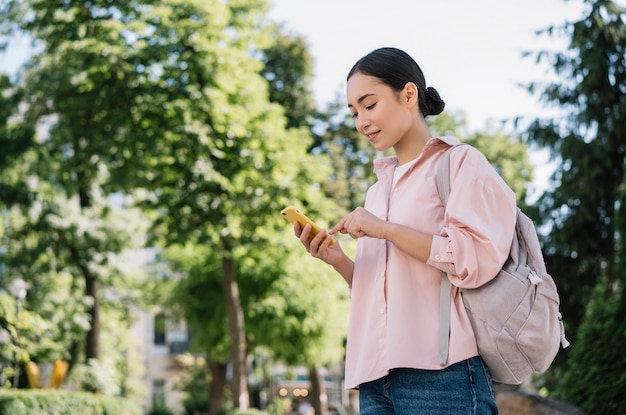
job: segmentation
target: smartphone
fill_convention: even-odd
[[[309,218],[293,206],[289,206],[281,211],[281,215],[291,223],[298,222],[303,229],[306,224],[310,224],[312,228],[310,234],[310,239],[313,239],[322,229]],[[333,238],[330,243],[330,246],[334,245],[335,242]]]

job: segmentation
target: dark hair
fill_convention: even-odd
[[[443,111],[445,104],[434,87],[426,87],[425,77],[421,69],[412,57],[405,52],[396,48],[386,47],[374,50],[357,61],[348,74],[347,80],[356,73],[360,73],[378,78],[384,83],[396,91],[401,91],[405,86],[407,82],[412,82],[417,86],[419,99],[419,107],[421,112],[424,117],[431,115],[438,115]]]

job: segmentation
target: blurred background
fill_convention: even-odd
[[[343,364],[350,292],[333,270],[308,257],[278,211],[293,204],[326,228],[363,202],[364,193],[374,180],[371,163],[379,155],[356,132],[345,102],[345,76],[355,61],[378,46],[396,46],[411,54],[446,102],[444,114],[428,120],[433,135],[454,135],[480,149],[517,194],[518,204],[537,223],[548,268],[558,286],[567,335],[573,345],[560,352],[551,368],[518,387],[500,387],[575,413],[614,414],[626,411],[623,345],[626,340],[624,213],[626,136],[626,30],[623,1],[592,0],[504,2],[496,0],[423,2],[419,1],[177,0],[94,0],[90,1],[0,0],[0,414],[27,415],[34,404],[72,414],[106,406],[110,413],[143,414],[294,413],[306,401],[314,414],[358,414],[358,393],[343,389]],[[344,250],[354,253],[354,241],[340,237]]]

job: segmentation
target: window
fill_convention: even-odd
[[[166,316],[162,313],[158,313],[154,318],[154,345],[166,345]]]
[[[153,407],[157,408],[164,407],[166,402],[165,397],[165,386],[166,382],[162,379],[156,379],[153,381],[152,394],[152,403]]]

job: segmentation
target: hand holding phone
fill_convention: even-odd
[[[281,211],[281,215],[291,223],[298,222],[303,229],[306,224],[311,224],[311,229],[310,236],[309,240],[312,240],[322,229],[309,218],[293,206],[289,206]],[[333,246],[336,240],[332,239],[329,246]]]

